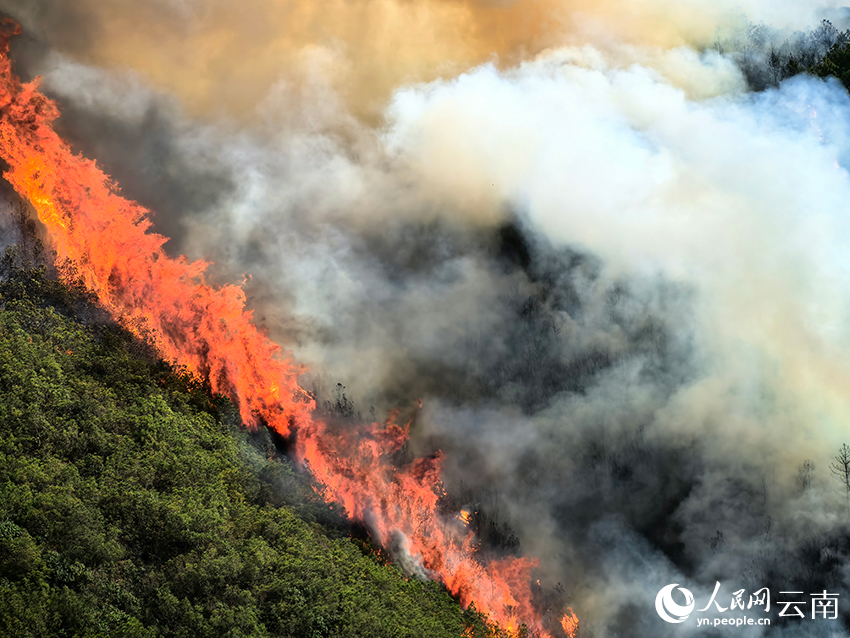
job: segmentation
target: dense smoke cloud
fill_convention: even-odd
[[[837,0],[818,3],[782,2],[759,0],[641,0],[429,0],[409,3],[403,0],[308,0],[302,1],[268,0],[196,2],[189,0],[147,0],[129,3],[122,0],[83,0],[70,5],[52,0],[6,0],[1,8],[21,19],[31,36],[44,39],[79,61],[115,69],[133,68],[158,87],[177,94],[192,113],[236,114],[253,119],[272,85],[297,88],[303,80],[303,71],[321,57],[326,79],[357,115],[377,116],[393,89],[399,85],[450,76],[495,58],[506,67],[550,47],[591,43],[598,45],[621,42],[667,46],[710,44],[718,27],[730,24],[740,13],[781,26],[806,24],[825,8],[841,5]]]
[[[781,559],[774,554],[843,525],[840,504],[826,484],[801,498],[797,477],[804,457],[824,465],[842,440],[847,419],[845,346],[847,224],[843,209],[850,193],[847,171],[847,95],[842,86],[801,77],[758,96],[735,91],[706,101],[691,101],[655,70],[635,66],[624,69],[583,57],[586,52],[562,51],[503,74],[486,67],[452,81],[399,92],[392,108],[392,141],[431,183],[431,190],[460,198],[452,210],[462,209],[469,192],[490,190],[492,198],[520,212],[530,232],[602,259],[595,298],[608,298],[604,315],[571,324],[560,341],[592,328],[614,336],[613,316],[630,338],[598,346],[609,358],[584,391],[560,393],[528,421],[516,423],[502,415],[441,408],[425,416],[453,450],[476,440],[474,463],[462,456],[452,473],[496,490],[513,510],[511,519],[525,546],[544,555],[554,550],[568,557],[578,543],[594,558],[565,558],[598,575],[585,603],[622,632],[616,605],[606,598],[607,610],[595,598],[618,587],[603,573],[610,556],[593,552],[601,522],[611,515],[654,542],[703,584],[731,578],[762,581]],[[735,71],[709,54],[701,59],[684,54],[733,88]],[[642,353],[634,334],[656,317],[667,334]],[[626,277],[629,293],[612,303],[609,290]],[[681,292],[659,298],[658,279]],[[641,580],[638,589],[657,592],[658,587]],[[568,322],[581,313],[559,315]],[[579,306],[594,306],[593,296]]]
[[[827,587],[848,594],[845,504],[827,468],[850,420],[847,316],[850,270],[846,205],[850,198],[850,100],[841,84],[801,76],[754,95],[735,59],[709,47],[740,15],[802,30],[839,3],[595,2],[311,2],[150,2],[0,3],[1,8],[24,22],[31,39],[19,47],[20,63],[62,102],[64,134],[120,181],[125,193],[155,210],[155,227],[172,238],[169,250],[215,260],[215,276],[229,281],[250,274],[246,288],[261,324],[314,370],[303,382],[330,401],[337,381],[364,419],[397,407],[413,422],[413,452],[447,451],[446,480],[459,505],[473,512],[487,552],[523,551],[543,557],[546,583],[560,582],[593,636],[683,635],[703,629],[663,626],[652,610],[655,592],[665,583],[682,582],[704,601],[717,580],[736,587]]]

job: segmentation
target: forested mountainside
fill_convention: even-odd
[[[21,267],[10,252],[5,260],[0,302],[0,631],[4,636],[147,637],[369,636],[374,637],[489,635],[475,610],[463,610],[438,583],[407,579],[311,492],[308,476],[298,473],[265,433],[242,430],[232,407],[155,357],[138,339],[106,320],[83,292],[46,277],[44,268]]]

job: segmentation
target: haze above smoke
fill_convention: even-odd
[[[400,85],[448,77],[494,59],[505,68],[551,47],[618,42],[655,46],[710,45],[718,29],[743,17],[782,27],[808,25],[827,8],[841,6],[840,1],[810,2],[751,0],[424,0],[416,2],[401,0],[249,0],[245,2],[176,0],[81,0],[72,6],[55,0],[4,0],[2,8],[23,22],[30,36],[43,39],[80,62],[118,70],[135,69],[156,87],[177,94],[191,114],[235,115],[252,119],[271,86],[310,83],[311,62],[319,56],[325,63],[321,71],[353,113],[375,119],[393,90]]]

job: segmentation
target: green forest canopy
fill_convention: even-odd
[[[439,583],[406,579],[398,569],[377,556],[368,542],[351,537],[350,528],[309,490],[307,483],[275,449],[265,432],[250,433],[239,427],[233,408],[152,355],[136,339],[101,316],[83,292],[45,277],[44,269],[16,267],[11,254],[4,262],[5,277],[0,284],[0,625],[9,636],[240,638],[269,636],[316,637],[456,637],[470,630],[478,637],[490,634],[474,609],[464,612]]]

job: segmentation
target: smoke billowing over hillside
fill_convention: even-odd
[[[43,90],[62,105],[61,133],[120,182],[124,194],[151,208],[169,253],[213,260],[215,278],[230,282],[250,274],[244,290],[260,324],[310,370],[301,385],[366,420],[397,408],[412,421],[410,454],[446,453],[444,480],[455,505],[472,515],[486,553],[538,555],[546,587],[558,583],[582,620],[581,636],[681,636],[707,632],[694,622],[666,625],[654,611],[655,594],[667,583],[683,583],[703,605],[719,580],[727,597],[739,588],[839,592],[844,609],[833,624],[808,620],[741,629],[745,635],[846,635],[850,586],[850,521],[844,487],[829,470],[850,424],[850,98],[841,83],[801,74],[754,93],[745,51],[729,51],[729,35],[763,21],[779,47],[827,18],[845,30],[840,3],[579,0],[298,2],[84,1],[75,4],[5,1],[0,8],[23,23],[25,34],[11,52],[23,76],[43,75]]]

